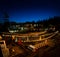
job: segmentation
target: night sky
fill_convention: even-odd
[[[47,19],[51,17],[58,16],[60,16],[60,1],[58,0],[0,0],[0,18],[1,20],[3,16],[3,12],[7,12],[9,16],[9,20],[11,21],[20,22],[33,21],[35,21]]]

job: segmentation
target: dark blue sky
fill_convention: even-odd
[[[3,13],[4,11],[8,13],[10,18],[9,17],[10,21],[22,22],[31,21],[35,21],[42,20],[50,18],[48,17],[60,16],[60,1],[58,0],[0,0],[0,19],[3,15]]]

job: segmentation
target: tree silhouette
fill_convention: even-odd
[[[8,28],[10,24],[9,20],[9,16],[7,12],[4,12],[3,21],[4,19],[3,31],[4,32],[8,32]]]

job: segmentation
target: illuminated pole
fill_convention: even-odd
[[[41,39],[41,35],[39,39],[40,41]]]

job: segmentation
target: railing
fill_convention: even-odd
[[[33,45],[37,48],[39,48],[47,45],[53,47],[51,46],[55,45],[52,40],[53,39],[49,39],[51,38],[57,34],[58,32],[57,30],[54,34],[44,39],[39,40],[42,41],[41,43]],[[50,44],[49,41],[48,40],[50,40]]]
[[[30,41],[28,37],[26,41],[23,42],[32,42],[43,41],[53,37],[54,36],[59,32],[57,31],[55,32],[50,36],[46,38],[42,39],[43,38],[40,38],[36,40],[32,40]]]

